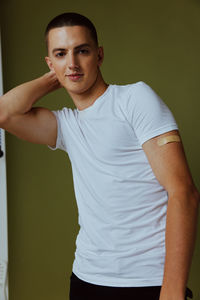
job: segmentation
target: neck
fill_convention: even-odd
[[[108,86],[103,79],[103,78],[100,71],[97,76],[96,80],[94,83],[88,90],[81,94],[76,95],[78,94],[69,93],[69,94],[73,101],[75,105],[79,110],[83,110],[88,107],[92,105],[98,97],[99,97],[104,93]]]

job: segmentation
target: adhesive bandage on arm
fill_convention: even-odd
[[[164,145],[168,143],[175,142],[180,142],[181,140],[179,135],[170,135],[168,136],[159,138],[157,141],[158,146],[160,146]]]

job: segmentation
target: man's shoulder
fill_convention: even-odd
[[[114,89],[120,93],[132,93],[134,90],[150,88],[148,84],[147,84],[143,81],[137,81],[139,82],[124,84],[112,84],[113,89]]]
[[[148,85],[143,81],[141,80],[136,82],[124,84],[114,84],[114,86],[124,88],[134,87],[138,85]]]

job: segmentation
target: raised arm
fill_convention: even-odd
[[[178,131],[172,131],[152,139],[151,139],[143,144],[143,148],[146,154],[150,164],[158,180],[168,193],[168,203],[166,229],[166,256],[163,282],[161,291],[160,300],[185,300],[185,291],[195,243],[196,232],[199,201],[199,194],[194,185],[186,160],[182,143],[180,142],[173,142],[162,145],[158,145],[159,138],[166,136],[174,135],[178,134]]]
[[[47,144],[51,146],[55,146],[57,133],[57,124],[56,119],[54,115],[51,111],[46,108],[38,107],[32,107],[34,103],[38,100],[43,96],[56,89],[60,87],[60,85],[54,72],[51,71],[38,78],[28,82],[22,84],[14,88],[2,96],[0,98],[0,127],[22,139],[26,140],[30,142],[41,144]]]

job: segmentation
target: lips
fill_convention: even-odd
[[[76,81],[83,77],[83,74],[79,73],[74,73],[72,74],[68,74],[66,75],[70,80],[75,81]]]

